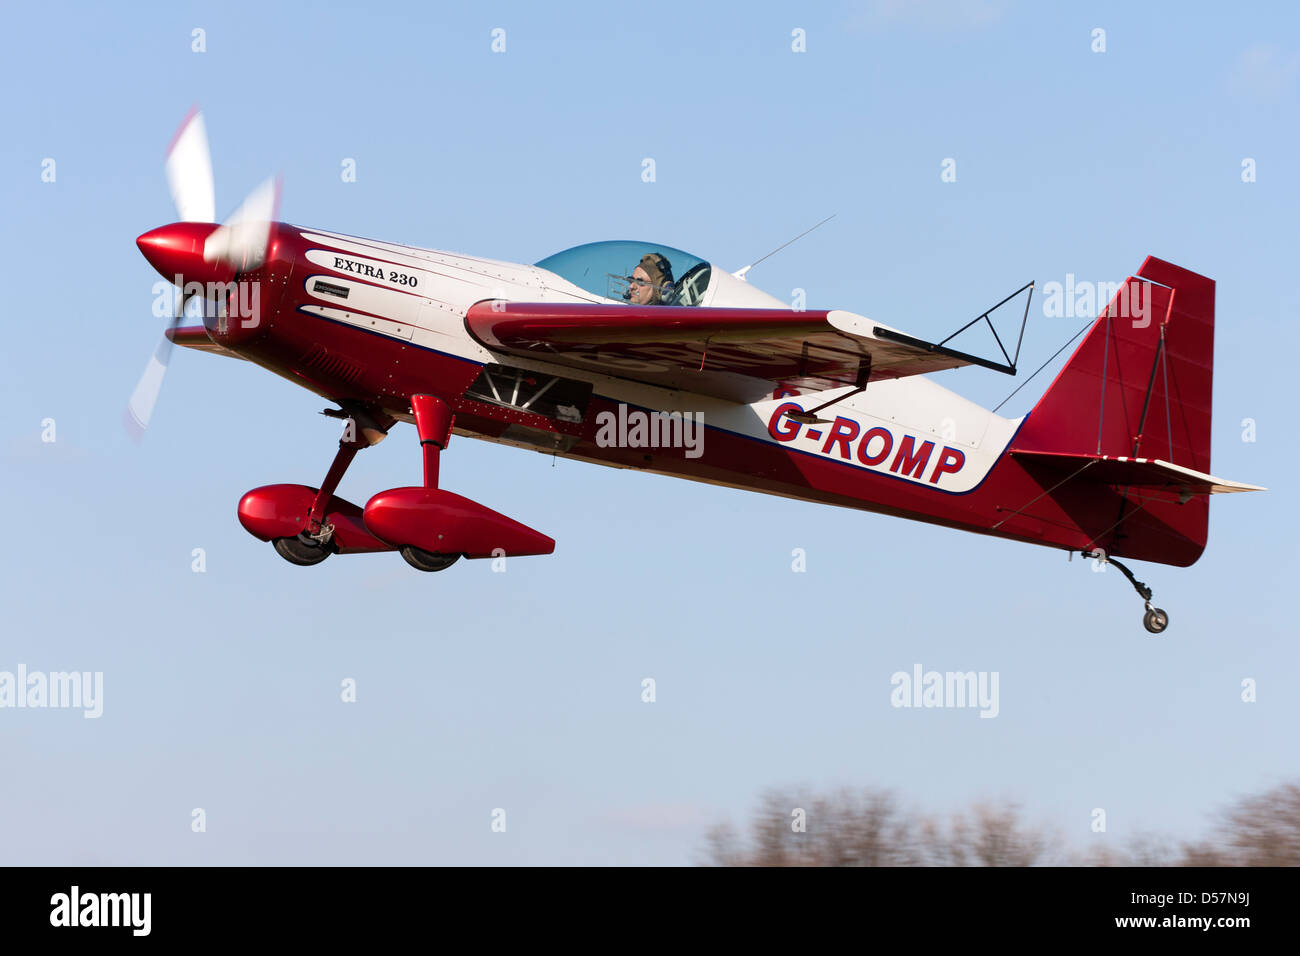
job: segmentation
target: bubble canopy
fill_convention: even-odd
[[[671,268],[673,281],[680,282],[685,275],[697,266],[704,266],[697,273],[708,270],[708,262],[681,250],[656,243],[630,240],[614,240],[583,244],[554,254],[535,263],[536,267],[555,274],[587,292],[606,298],[621,298],[621,295],[611,294],[611,277],[628,277],[646,253],[658,253],[666,258]]]

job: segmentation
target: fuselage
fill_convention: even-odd
[[[875,381],[824,412],[825,424],[800,424],[783,413],[811,408],[837,396],[835,391],[799,396],[778,381],[752,382],[753,401],[735,402],[638,381],[636,367],[621,367],[595,354],[590,370],[537,357],[495,354],[470,334],[465,320],[471,309],[492,302],[609,302],[544,268],[277,224],[265,266],[238,281],[257,283],[256,315],[230,313],[204,320],[213,342],[347,408],[371,409],[411,423],[410,396],[433,393],[451,404],[456,433],[573,459],[882,513],[1067,549],[1091,548],[1094,536],[1078,525],[1079,501],[1043,495],[1043,481],[1005,453],[1024,420],[1003,418],[921,376]],[[715,269],[699,307],[791,308],[739,279]]]

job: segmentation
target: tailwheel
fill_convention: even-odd
[[[1168,625],[1168,615],[1163,609],[1152,607],[1148,603],[1143,622],[1147,631],[1153,634],[1159,634],[1164,632]]]
[[[283,558],[293,564],[301,566],[311,566],[321,563],[332,553],[332,548],[328,545],[315,540],[304,541],[301,537],[280,537],[273,540],[274,548]]]
[[[1093,558],[1116,567],[1123,573],[1143,600],[1146,609],[1143,620],[1144,627],[1150,633],[1156,635],[1161,634],[1168,628],[1169,618],[1166,611],[1151,604],[1153,593],[1150,587],[1138,580],[1130,569],[1117,559],[1107,556],[1104,551],[1093,552],[1084,550],[1081,554],[1085,557]]]
[[[444,570],[456,562],[462,556],[458,554],[445,554],[429,552],[408,544],[400,549],[401,555],[408,564],[419,570],[427,572],[434,572]]]

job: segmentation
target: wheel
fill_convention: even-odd
[[[1143,622],[1146,629],[1153,634],[1159,634],[1165,631],[1168,625],[1168,615],[1163,609],[1157,608],[1150,608],[1145,613]]]
[[[317,544],[310,545],[305,543],[297,537],[280,537],[273,540],[274,548],[283,558],[293,564],[301,566],[313,566],[323,561],[332,553],[330,549]]]
[[[408,545],[401,548],[400,553],[409,565],[419,570],[427,572],[434,572],[444,570],[456,562],[462,556],[458,554],[445,554],[428,552],[413,546]]]

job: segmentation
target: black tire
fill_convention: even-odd
[[[410,566],[425,572],[434,572],[444,570],[456,562],[462,556],[458,554],[449,554],[433,553],[408,545],[400,549],[401,556]]]
[[[1161,634],[1168,628],[1168,615],[1163,609],[1157,608],[1153,608],[1146,611],[1143,622],[1145,629],[1152,634]]]
[[[300,566],[313,566],[322,562],[332,553],[331,549],[318,544],[310,545],[305,543],[296,537],[282,537],[274,539],[273,544],[278,554],[291,563]]]

